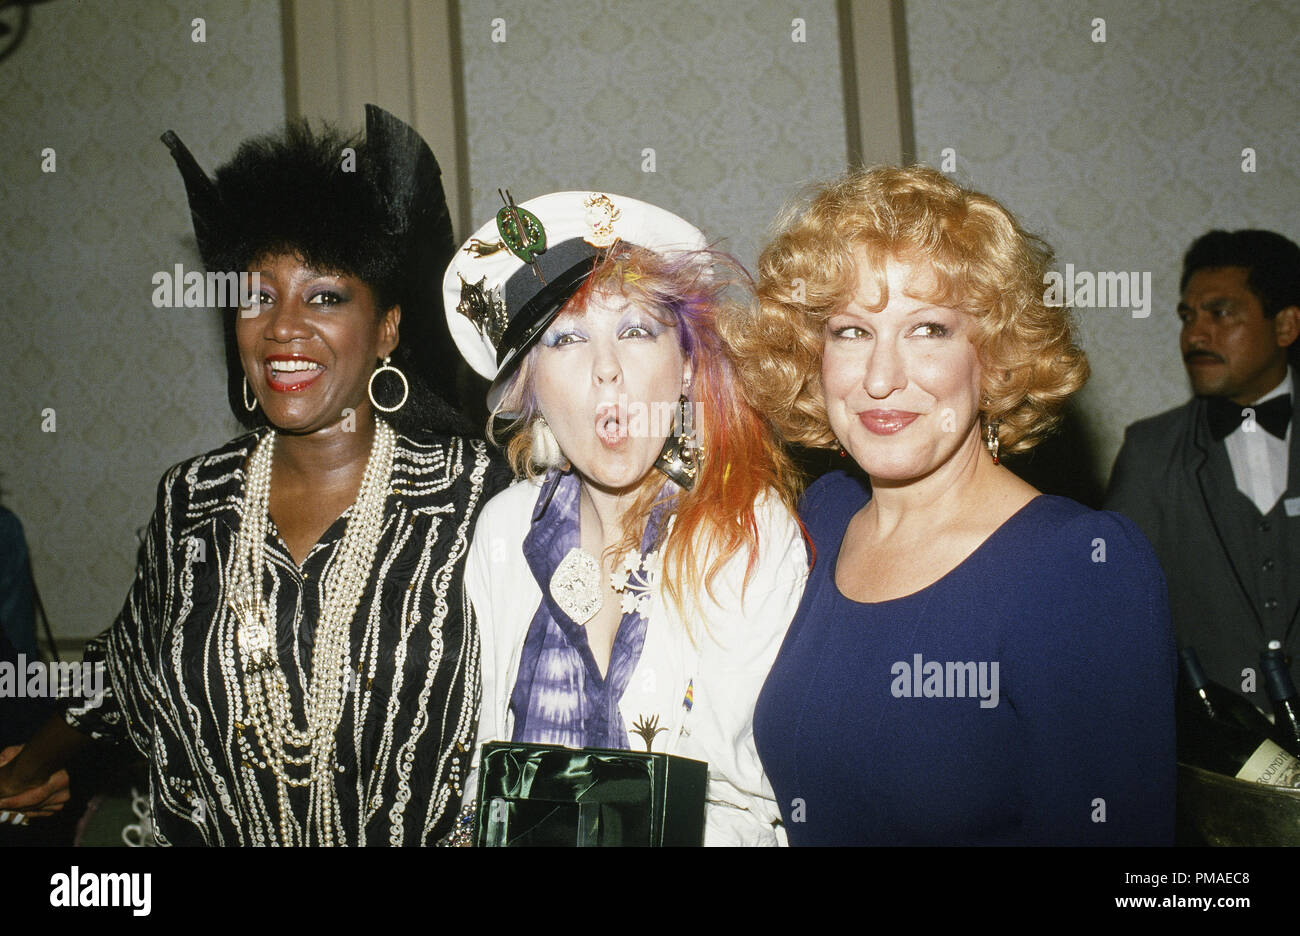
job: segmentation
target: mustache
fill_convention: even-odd
[[[1184,361],[1189,362],[1196,358],[1208,358],[1218,362],[1223,363],[1224,359],[1220,356],[1209,351],[1203,350],[1192,350],[1183,355]]]

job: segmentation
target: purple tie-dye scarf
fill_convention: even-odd
[[[645,641],[647,620],[636,610],[623,614],[614,642],[606,676],[602,678],[584,632],[555,602],[549,591],[550,578],[569,551],[580,545],[579,518],[580,481],[574,473],[554,470],[548,474],[538,498],[530,530],[523,543],[524,555],[543,595],[526,636],[510,706],[514,719],[513,741],[581,747],[631,748],[618,705],[639,660]],[[642,540],[642,555],[655,543],[666,504],[662,502],[652,513]]]

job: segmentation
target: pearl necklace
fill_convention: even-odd
[[[266,608],[262,591],[263,549],[268,529],[270,484],[275,431],[269,432],[259,443],[250,460],[242,517],[233,556],[229,604],[238,619],[237,641],[244,670],[248,720],[255,729],[259,746],[276,779],[282,844],[312,844],[314,830],[323,846],[342,839],[337,791],[335,787],[335,739],[349,682],[350,626],[370,575],[382,530],[383,510],[390,484],[396,434],[386,423],[376,420],[373,444],[357,499],[324,585],[324,598],[315,633],[311,678],[305,701],[306,727],[295,725],[286,678],[278,657],[274,610]],[[304,833],[296,835],[288,797],[288,787],[310,787],[310,810]]]

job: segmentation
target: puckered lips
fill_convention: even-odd
[[[859,413],[859,419],[863,426],[871,432],[878,435],[892,435],[901,431],[922,415],[914,412],[884,409],[872,409]]]
[[[620,401],[610,401],[597,405],[594,423],[596,435],[603,445],[610,449],[617,449],[625,443],[628,437],[628,418],[626,408]]]
[[[294,392],[304,390],[321,376],[326,369],[323,364],[305,355],[296,354],[278,354],[268,355],[264,360],[264,371],[269,388],[278,392]]]

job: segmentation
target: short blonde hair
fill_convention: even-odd
[[[881,167],[851,170],[787,208],[759,259],[758,310],[751,321],[726,329],[744,381],[761,408],[790,442],[810,447],[836,446],[827,416],[820,372],[826,320],[849,302],[857,282],[857,256],[864,251],[881,290],[881,308],[888,299],[885,266],[890,258],[928,265],[936,275],[937,291],[926,300],[973,315],[978,322],[972,337],[983,369],[981,421],[997,420],[1002,453],[1026,452],[1059,425],[1066,400],[1086,382],[1090,370],[1084,352],[1075,344],[1069,311],[1044,302],[1045,276],[1053,256],[1045,243],[1024,231],[1010,213],[992,198],[959,186],[929,167]]]

